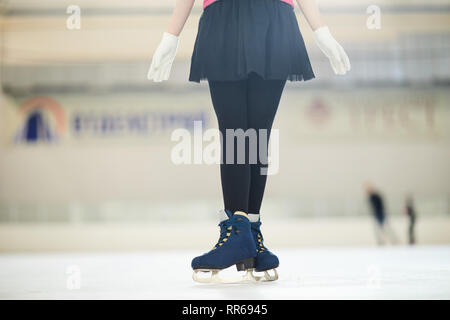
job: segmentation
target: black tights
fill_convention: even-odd
[[[242,211],[248,213],[259,214],[265,188],[267,176],[261,173],[261,168],[267,168],[267,149],[268,139],[286,81],[282,80],[265,80],[253,72],[246,80],[238,81],[209,81],[210,92],[215,111],[218,119],[219,129],[222,135],[222,153],[221,174],[222,188],[225,208],[231,212]],[[260,129],[265,129],[267,133],[267,141],[265,150],[259,156],[259,141],[262,136],[257,135],[258,156],[256,163],[249,161],[249,139],[245,139],[245,162],[240,164],[238,160],[237,148],[238,144],[237,139],[234,139],[234,152],[233,163],[227,162],[227,148],[226,129],[241,129],[245,131],[249,129],[255,129],[258,134]]]

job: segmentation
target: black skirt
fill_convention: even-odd
[[[246,79],[250,73],[255,72],[265,79],[299,81],[313,79],[314,75],[294,11],[291,5],[279,0],[219,0],[206,8],[200,19],[197,37],[192,57],[189,81],[197,82],[201,80],[222,81],[232,81]]]

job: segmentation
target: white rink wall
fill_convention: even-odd
[[[0,253],[25,252],[74,252],[131,251],[176,250],[193,249],[205,252],[212,248],[218,236],[217,221],[189,222],[119,223],[61,224],[0,224]],[[371,219],[350,217],[305,219],[276,219],[264,216],[262,229],[264,233],[265,243],[269,248],[276,250],[282,248],[347,247],[353,246],[362,247],[376,247],[373,223]],[[441,245],[450,244],[450,219],[445,217],[438,217],[428,218],[424,217],[419,219],[416,230],[417,244],[422,245]],[[390,224],[397,238],[395,245],[407,245],[407,220],[401,217],[391,218]]]

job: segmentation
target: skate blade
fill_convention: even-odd
[[[275,281],[278,280],[279,277],[276,269],[272,269],[273,273],[273,275],[272,276],[269,272],[269,270],[263,271],[265,273],[261,276],[255,275],[252,276],[254,277],[256,281],[265,282]]]
[[[247,269],[245,275],[236,277],[232,277],[222,278],[219,274],[220,270],[202,269],[194,270],[193,276],[193,280],[200,283],[219,283],[223,284],[244,283],[257,282],[257,281],[253,274],[253,269]],[[198,273],[211,273],[211,277],[200,277]]]

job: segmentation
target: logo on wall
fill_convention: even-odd
[[[19,111],[23,117],[22,126],[16,134],[14,138],[14,143],[30,143],[45,142],[50,143],[59,141],[59,139],[64,133],[66,131],[67,123],[66,117],[60,104],[55,100],[49,97],[38,96],[26,100],[20,107]]]

